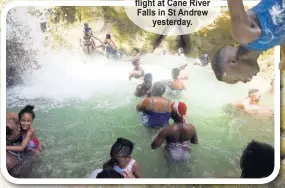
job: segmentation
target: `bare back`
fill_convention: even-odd
[[[105,44],[108,44],[111,48],[116,49],[116,46],[114,42],[110,39],[106,39],[105,42]]]
[[[164,129],[166,136],[165,140],[166,138],[167,143],[180,143],[182,142],[189,141],[192,143],[197,144],[198,142],[198,138],[195,127],[191,124],[180,125],[175,123]]]
[[[171,104],[172,102],[168,99],[161,97],[148,97],[146,98],[145,98],[142,104],[144,109],[144,111],[152,111],[152,110],[156,112],[171,112]]]
[[[173,80],[170,85],[170,88],[174,90],[185,90],[184,82],[182,80],[176,79],[177,80]]]

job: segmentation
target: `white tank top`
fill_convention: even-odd
[[[120,173],[124,172],[128,173],[132,173],[132,168],[134,164],[136,161],[133,159],[132,159],[125,168],[121,169],[118,165],[115,165],[113,168],[114,170]]]

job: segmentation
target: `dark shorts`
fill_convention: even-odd
[[[109,46],[107,46],[106,49],[107,53],[115,55],[117,52],[117,51]]]

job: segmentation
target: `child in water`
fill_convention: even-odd
[[[36,132],[35,131],[32,127],[32,123],[35,117],[35,114],[33,110],[34,108],[35,107],[31,105],[27,105],[26,107],[19,112],[18,116],[21,129],[21,139],[22,141],[20,145],[16,146],[6,146],[6,150],[17,152],[24,151],[29,151],[36,152],[41,150],[42,149],[41,144],[38,140],[36,136]]]
[[[141,68],[139,59],[136,59],[132,61],[132,64],[134,67],[133,71],[129,73],[129,79],[130,81],[133,77],[138,79],[142,79],[144,77],[145,73],[143,69]]]
[[[219,49],[212,57],[212,68],[218,80],[230,84],[234,84],[240,81],[245,83],[251,80],[260,70],[257,60],[262,51],[265,51],[279,45],[285,45],[285,0],[261,0],[260,3],[246,12],[242,0],[227,0],[230,14],[232,29],[232,33],[234,37],[240,44],[238,47],[230,46],[225,46]]]
[[[145,74],[144,78],[144,82],[141,84],[140,84],[136,87],[135,96],[138,97],[142,97],[146,95],[150,95],[150,91],[152,86],[152,74],[150,73],[146,73],[148,74]]]
[[[130,141],[126,139],[122,138],[118,138],[116,142],[113,145],[110,152],[111,159],[103,165],[103,169],[105,170],[112,169],[118,172],[126,177],[134,176],[136,178],[140,178],[139,166],[138,165],[135,160],[131,158],[131,156],[134,146],[134,144]]]

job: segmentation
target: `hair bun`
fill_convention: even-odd
[[[24,109],[26,109],[33,110],[34,108],[34,106],[32,105],[26,105]]]

